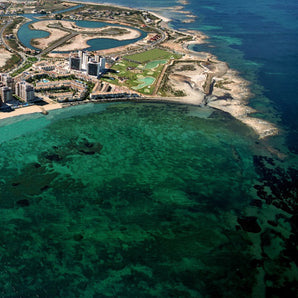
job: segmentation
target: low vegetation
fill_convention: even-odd
[[[191,63],[193,64],[186,64],[182,65],[179,69],[176,70],[178,71],[195,71],[196,69],[195,64],[194,66],[194,62]]]
[[[6,61],[6,62],[4,66],[0,68],[1,73],[2,72],[6,72],[13,68],[13,67],[19,63],[20,63],[21,59],[22,59],[21,56],[15,53]]]
[[[129,87],[130,88],[144,94],[152,94],[154,90],[157,80],[164,66],[168,61],[167,59],[161,60],[157,60],[146,63],[136,63],[132,61],[127,60],[123,60],[115,64],[112,69],[112,72],[105,76],[103,79],[104,80],[117,85]]]
[[[33,63],[38,61],[39,60],[35,57],[28,57],[27,60],[28,61]]]
[[[127,56],[125,58],[130,60],[132,61],[136,61],[141,63],[148,62],[156,60],[167,59],[175,58],[176,59],[180,57],[180,55],[174,54],[168,51],[162,50],[157,48],[151,50],[136,54]]]
[[[18,25],[22,22],[23,22],[24,18],[22,17],[16,17],[5,29],[3,33],[4,36],[12,36],[11,37],[7,39],[6,38],[6,43],[13,49],[16,51],[19,51],[20,49],[20,48],[15,36],[14,35],[14,32]]]
[[[123,28],[118,28],[112,27],[114,28],[108,28],[101,30],[100,34],[103,35],[122,35],[128,33],[128,30],[127,30]]]
[[[121,86],[125,86],[145,95],[152,95],[156,87],[156,84],[161,73],[165,65],[169,63],[170,59],[177,59],[182,57],[169,51],[158,49],[153,49],[151,50],[131,55],[124,56],[123,59],[115,64],[114,65],[111,72],[104,77],[103,80]],[[183,96],[180,93],[175,96]]]
[[[219,80],[215,83],[214,87],[222,89],[229,91],[231,90],[231,89],[224,85],[227,85],[233,83],[233,81],[223,80]]]
[[[51,12],[59,11],[65,9],[66,9],[69,7],[64,1],[54,0],[40,0],[42,1],[38,1],[37,5],[36,3],[36,8],[38,11]]]
[[[193,36],[186,36],[181,38],[180,38],[175,41],[176,42],[178,43],[179,42],[185,41],[184,42],[188,41],[192,41],[193,40]]]
[[[16,75],[20,74],[31,67],[33,63],[29,61],[26,61],[24,65],[13,72],[11,75],[13,77],[18,76]]]

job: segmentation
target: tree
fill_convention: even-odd
[[[63,18],[62,14],[56,14],[55,17],[56,20],[61,20]]]

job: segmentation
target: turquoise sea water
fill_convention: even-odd
[[[238,288],[231,289],[230,293],[237,292],[242,287],[250,287],[254,278],[249,264],[246,260],[248,240],[245,235],[236,232],[234,227],[243,207],[254,197],[250,186],[256,179],[251,153],[252,148],[256,146],[250,130],[235,120],[211,110],[181,105],[153,104],[116,104],[112,105],[88,105],[51,112],[48,118],[40,115],[27,116],[1,127],[1,165],[0,172],[1,194],[1,293],[8,296],[31,297],[35,295],[46,297],[107,297],[113,295],[120,297],[164,297],[180,295],[196,297],[200,292],[203,296],[222,291],[226,282],[231,278],[240,283]],[[243,281],[237,276],[241,273],[250,277]],[[214,270],[221,259],[222,265],[221,271]],[[235,139],[234,134],[242,135]]]
[[[297,60],[296,17],[298,9],[295,1],[265,1],[261,3],[238,1],[193,1],[184,8],[198,16],[194,23],[182,24],[184,16],[167,10],[165,14],[173,16],[172,27],[202,30],[210,36],[210,44],[194,47],[195,50],[207,49],[226,61],[252,83],[251,87],[255,94],[250,103],[259,110],[258,116],[274,122],[282,130],[279,136],[263,141],[258,140],[252,131],[226,114],[212,109],[181,105],[144,103],[84,105],[50,112],[48,116],[34,115],[0,121],[0,208],[1,216],[0,251],[0,294],[5,297],[278,297],[297,297],[297,188],[298,182],[297,163],[296,112]],[[172,1],[151,1],[147,4],[156,8],[174,6]],[[144,4],[140,1],[113,1],[117,4],[140,7]]]

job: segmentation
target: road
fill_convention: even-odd
[[[146,24],[147,28],[149,28],[153,30],[154,31],[158,31],[159,35],[160,33],[161,38],[158,40],[149,44],[142,46],[142,49],[137,49],[129,50],[125,51],[125,55],[130,55],[148,50],[152,49],[153,48],[159,44],[163,42],[167,39],[167,37],[166,33],[162,30],[156,27],[152,26],[148,26],[143,16],[141,16],[141,18],[144,24]]]
[[[147,46],[144,47],[145,49],[150,48],[165,41],[167,37],[167,36],[164,31],[156,27],[150,26],[148,26],[143,16],[141,14],[141,18],[145,25],[146,23],[147,27],[148,28],[149,28],[153,30],[157,30],[161,36],[162,37],[158,40],[152,43]]]
[[[40,56],[45,55],[48,53],[52,51],[56,48],[62,45],[68,41],[69,40],[78,35],[79,33],[71,29],[62,27],[63,26],[52,25],[48,27],[55,28],[65,31],[69,33],[68,35],[63,37],[59,39],[54,43],[47,48],[43,50],[39,55],[38,53],[38,57],[42,57]]]
[[[52,51],[56,48],[62,45],[77,35],[79,34],[77,32],[73,32],[73,33],[68,34],[70,35],[65,36],[58,40],[53,44],[44,50],[38,55],[39,57],[48,53]]]
[[[9,22],[4,25],[1,29],[0,33],[0,37],[3,45],[4,45],[6,49],[12,53],[15,53],[21,56],[22,62],[18,65],[17,65],[12,69],[8,72],[11,73],[18,69],[22,67],[26,61],[26,55],[24,53],[15,51],[15,50],[8,45],[6,41],[6,38],[4,38],[4,32],[7,27],[12,23],[12,20],[9,21]]]
[[[0,34],[1,41],[2,43],[8,51],[12,52],[13,51],[6,42],[6,40],[3,35],[5,30],[12,22],[12,20],[11,20],[5,24],[1,29]]]
[[[155,96],[157,93],[160,87],[160,85],[165,74],[168,68],[169,67],[173,65],[174,61],[175,60],[170,60],[172,61],[168,64],[167,64],[164,66],[162,71],[159,76],[152,95]]]
[[[53,26],[65,31],[69,33],[67,36],[65,36],[58,40],[47,48],[42,51],[36,56],[39,60],[42,56],[47,54],[54,50],[56,48],[64,44],[69,40],[78,35],[79,33],[71,29],[66,28],[58,26]],[[14,52],[20,55],[22,59],[22,62],[11,70],[10,73],[11,73],[22,67],[26,62],[27,61],[26,56],[22,51],[18,52],[13,49],[7,44],[6,40],[3,36],[4,31],[7,27],[9,25],[13,22],[11,20],[1,28],[0,37],[1,35],[1,40],[6,49],[10,51],[10,52]],[[147,24],[147,27],[153,30],[158,32],[158,34],[162,37],[158,40],[154,42],[147,45],[143,46],[143,50],[148,50],[165,41],[167,37],[166,33],[162,30],[154,26],[148,26]],[[142,15],[142,19],[144,23],[145,25],[146,23],[144,19]],[[134,50],[129,52],[127,53],[133,53],[136,51]]]

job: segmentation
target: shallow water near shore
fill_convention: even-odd
[[[71,297],[99,295],[125,297],[142,297],[186,295],[193,297],[212,295],[217,291],[222,291],[227,281],[234,283],[229,293],[238,293],[242,287],[250,288],[254,279],[247,238],[234,230],[242,208],[253,198],[252,185],[256,178],[252,157],[255,145],[255,138],[252,132],[236,120],[226,121],[226,115],[211,110],[182,105],[160,104],[117,104],[108,105],[84,106],[50,112],[50,118],[34,115],[0,128],[1,133],[5,127],[28,125],[28,130],[13,138],[8,135],[2,139],[0,176],[1,194],[0,206],[1,220],[1,279],[0,294],[8,296],[32,297],[37,294],[44,297]],[[250,276],[244,282],[240,275]],[[235,132],[242,136],[235,138]]]
[[[250,103],[261,112],[257,116],[275,122],[281,129],[281,135],[264,141],[257,140],[253,132],[226,114],[212,110],[180,105],[130,104],[83,106],[51,112],[48,116],[34,115],[8,120],[0,129],[1,165],[0,176],[1,198],[0,202],[2,227],[0,242],[1,258],[1,295],[12,297],[79,297],[234,297],[295,297],[297,290],[297,187],[298,183],[297,160],[296,82],[297,46],[295,13],[298,3],[288,0],[287,4],[269,1],[258,2],[232,1],[191,1],[186,7],[199,17],[194,23],[186,24],[174,14],[172,27],[202,30],[210,36],[210,44],[196,49],[205,48],[227,62],[252,83],[252,90],[256,95]],[[142,1],[110,1],[118,4],[143,7]],[[172,6],[171,1],[150,1],[149,6]],[[277,147],[285,156],[279,157]]]
[[[36,114],[8,119],[0,129],[1,140],[0,149],[0,215],[2,231],[0,235],[1,271],[0,293],[5,297],[30,297],[38,295],[44,297],[170,297],[196,297],[233,296],[250,297],[251,293],[264,293],[263,282],[257,270],[266,261],[267,273],[273,274],[276,264],[262,258],[262,250],[279,260],[282,256],[284,270],[293,265],[287,255],[291,250],[290,244],[285,245],[277,238],[264,242],[263,236],[269,237],[273,231],[267,220],[278,223],[278,230],[286,239],[291,220],[287,213],[265,203],[268,198],[263,187],[271,187],[267,180],[271,170],[264,163],[272,165],[277,161],[266,156],[266,149],[256,138],[254,132],[227,114],[208,108],[171,104],[137,103],[119,103],[115,104],[90,104],[52,111],[47,116]],[[288,176],[296,172],[286,173],[281,169],[273,174],[282,177],[279,187],[291,182]],[[272,191],[271,200],[279,202]]]

